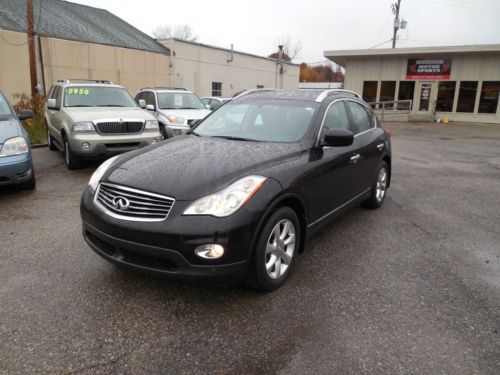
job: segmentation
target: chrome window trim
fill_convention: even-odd
[[[315,145],[318,146],[320,145],[320,138],[322,130],[324,126],[324,122],[328,111],[332,105],[338,102],[345,101],[345,99],[343,98],[339,98],[329,103],[324,113],[322,120],[316,139]],[[349,115],[347,112],[348,117],[349,117]],[[346,108],[346,113],[347,111],[347,109]]]
[[[368,188],[363,191],[359,194],[347,201],[328,213],[324,215],[318,219],[309,224],[308,225],[308,229],[309,228],[317,224],[328,217],[329,216],[340,210],[349,204],[353,202],[371,190],[371,188]]]
[[[168,217],[174,206],[175,202],[175,198],[163,195],[153,193],[142,190],[132,188],[120,185],[104,182],[100,182],[94,194],[93,203],[97,207],[107,215],[117,219],[129,221],[142,222],[158,222],[165,221]],[[154,198],[158,198],[171,200],[172,204],[165,218],[135,218],[127,216],[120,215],[110,211],[97,200],[97,199],[101,185],[109,186],[110,187],[120,189],[134,193],[140,193],[138,194],[148,195]]]
[[[350,101],[361,105],[365,107],[365,109],[371,112],[375,117],[375,114],[370,106],[364,103],[359,101],[347,98],[344,100],[349,101]],[[354,137],[356,137],[360,135],[362,135],[378,128],[378,123],[374,117],[373,121],[374,126],[373,126],[369,129],[359,133],[354,134]]]

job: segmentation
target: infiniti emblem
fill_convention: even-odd
[[[124,211],[128,210],[130,203],[128,199],[127,198],[120,196],[118,196],[113,199],[112,203],[115,208],[119,210]]]

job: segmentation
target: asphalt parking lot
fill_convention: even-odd
[[[310,241],[306,250],[298,259],[292,276],[280,290],[266,295],[240,286],[221,288],[199,288],[118,270],[94,254],[82,240],[79,213],[79,196],[97,164],[91,164],[78,171],[66,171],[61,153],[42,148],[33,150],[38,181],[36,192],[0,189],[0,372],[7,374],[130,374],[147,373],[170,374],[231,373],[244,374],[271,373],[294,374],[500,374],[500,126],[466,125],[386,125],[393,130],[393,178],[386,202],[380,210],[353,209]]]

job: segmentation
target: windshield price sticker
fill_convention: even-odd
[[[181,95],[175,95],[174,98],[174,105],[177,107],[182,107],[183,105],[183,96]]]
[[[89,89],[79,88],[68,88],[65,90],[66,94],[73,95],[88,95],[90,94],[90,90]]]

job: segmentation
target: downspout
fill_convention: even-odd
[[[231,44],[230,59],[227,60],[227,63],[230,63],[234,61],[234,55],[233,44]]]

